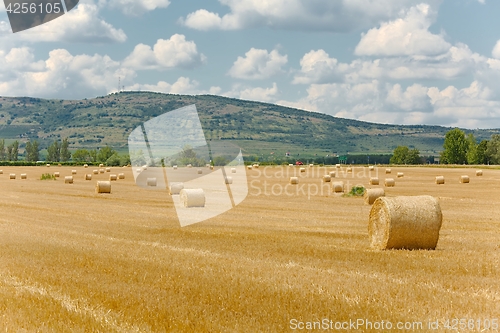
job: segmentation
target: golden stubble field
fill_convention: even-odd
[[[406,332],[427,332],[429,321],[440,323],[436,332],[450,332],[442,327],[446,320],[461,319],[486,321],[500,317],[500,170],[484,169],[484,177],[475,177],[475,169],[456,168],[392,167],[391,177],[396,179],[396,187],[386,189],[387,196],[428,194],[439,198],[443,214],[443,223],[436,251],[374,251],[369,248],[367,226],[370,207],[359,198],[345,198],[331,194],[320,182],[321,175],[334,168],[309,168],[296,187],[285,187],[298,168],[271,167],[248,170],[249,195],[242,204],[223,214],[202,223],[180,228],[170,196],[164,191],[149,191],[135,186],[130,168],[112,168],[112,173],[125,172],[127,179],[113,182],[112,195],[99,195],[94,192],[96,180],[107,180],[109,173],[95,175],[92,181],[83,181],[83,173],[90,173],[93,167],[1,167],[0,188],[0,332],[275,332],[300,331],[300,325],[331,319],[331,324],[362,320],[374,323],[423,322]],[[355,167],[353,175],[340,174],[346,183],[368,185],[368,168]],[[347,331],[376,332],[389,330],[366,326],[350,327]],[[61,172],[60,180],[40,180],[41,173]],[[74,185],[64,184],[64,177],[77,168]],[[446,176],[446,185],[436,185],[433,180],[438,175]],[[460,175],[470,175],[471,184],[459,184]],[[385,168],[379,168],[378,175],[383,185]],[[19,180],[20,173],[28,173],[28,180]],[[9,180],[9,173],[17,173],[17,180]],[[404,172],[404,178],[396,178],[396,172]]]

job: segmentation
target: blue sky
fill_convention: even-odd
[[[30,96],[46,98],[77,99],[106,95],[117,90],[119,77],[126,90],[146,90],[180,94],[211,94],[274,103],[348,118],[382,123],[443,125],[470,128],[500,128],[500,21],[496,18],[500,10],[500,1],[486,0],[440,0],[428,1],[402,0],[190,0],[81,0],[77,7],[64,16],[39,27],[12,34],[4,7],[0,8],[0,96]]]

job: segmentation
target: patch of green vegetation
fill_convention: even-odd
[[[40,180],[56,180],[56,179],[55,175],[48,173],[44,173],[46,174],[42,174]]]
[[[361,186],[355,186],[353,187],[352,187],[349,193],[345,194],[344,193],[344,197],[359,197],[363,196],[366,190],[365,187]]]

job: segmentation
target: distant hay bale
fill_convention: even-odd
[[[27,174],[22,174],[20,175],[21,179],[25,179],[23,180],[27,179]]]
[[[379,178],[375,177],[371,177],[373,178],[370,178],[369,184],[372,185],[379,185]]]
[[[0,170],[0,174],[3,174],[3,170]]]
[[[309,164],[309,167],[314,167],[314,164]]]
[[[173,167],[174,170],[177,170],[178,168],[177,164],[176,166],[175,164]]]
[[[103,168],[104,166],[104,164],[99,164],[99,168]]]
[[[11,172],[10,177],[10,179],[16,179],[16,174],[12,174]]]
[[[392,178],[386,178],[385,181],[385,186],[388,187],[394,187],[395,185],[395,180]]]
[[[57,165],[60,167],[63,165],[60,163]]]
[[[95,169],[93,170],[93,174],[99,174],[99,170]]]
[[[391,174],[392,170],[389,168],[388,167],[385,171],[386,174]]]
[[[92,180],[92,174],[85,174],[84,180],[88,181]]]
[[[147,178],[147,186],[156,187],[157,185],[157,179],[155,178]]]
[[[336,168],[341,168],[341,165],[340,164],[336,164]]]
[[[398,172],[397,175],[398,178],[403,178],[404,177],[404,173],[402,172]]]
[[[374,170],[374,166],[369,166],[369,171],[373,171]]]
[[[51,165],[50,164],[46,164],[46,167],[50,167]]]
[[[259,164],[253,164],[253,166],[252,167],[256,169],[260,168],[259,167]]]
[[[188,164],[187,167],[188,168],[192,168],[192,164]]]
[[[365,191],[364,198],[366,204],[372,205],[375,201],[376,199],[380,197],[385,196],[385,190],[382,188],[377,188],[373,189],[368,189]]]
[[[206,164],[206,168],[210,168],[211,165],[208,163]]]
[[[65,184],[73,184],[73,176],[66,176],[65,179]]]
[[[290,181],[289,179],[290,184],[295,185],[299,183],[299,178],[297,177],[290,177]]]
[[[59,176],[60,178],[60,172],[54,172],[54,177],[58,178]]]
[[[76,170],[72,170],[72,174],[74,175],[78,173],[77,172]]]
[[[331,182],[331,176],[329,175],[324,175],[323,178],[323,182]]]
[[[251,164],[250,166],[249,164],[247,167],[248,170],[251,170],[252,168]]]
[[[442,215],[439,203],[434,197],[428,196],[401,196],[399,197],[380,197],[374,203],[370,211],[369,220],[368,233],[372,248],[380,250],[389,249],[435,249],[439,238],[439,232],[442,222]]]
[[[348,172],[346,173],[352,173],[352,167],[347,167],[346,171]]]
[[[99,173],[104,174],[105,172],[105,170],[103,169],[99,169]]]
[[[83,166],[84,168],[88,168],[88,164],[84,164]]]
[[[294,167],[294,165],[292,164],[287,165],[290,167]]]
[[[202,169],[198,169],[197,172],[197,174],[203,174],[203,173]]]
[[[142,166],[141,168],[143,171],[148,169],[148,166],[146,165]]]
[[[120,173],[119,175],[118,173],[118,179],[122,180],[125,179],[125,174],[124,173]]]
[[[187,208],[198,207],[204,207],[205,205],[205,194],[203,190],[204,189],[183,189],[180,193],[180,200],[183,205]]]
[[[109,179],[109,181],[117,181],[118,178],[116,174],[110,174]]]
[[[344,183],[341,181],[337,182],[333,182],[332,185],[332,192],[337,193],[343,193],[344,191]]]
[[[335,178],[336,176],[336,172],[335,171],[331,171],[330,173],[329,171],[329,175],[331,178]]]
[[[99,194],[107,194],[111,193],[111,182],[109,181],[97,181],[95,191]]]
[[[226,177],[225,178],[225,184],[232,184],[233,182],[233,178],[229,176],[228,176]]]
[[[172,182],[169,186],[169,191],[170,195],[176,195],[180,194],[180,191],[184,189],[184,184],[181,182]]]
[[[476,172],[476,176],[483,176],[483,171],[481,170],[477,170]]]
[[[111,173],[111,168],[107,167],[109,168],[105,168],[105,171],[109,173],[110,171]]]
[[[301,169],[300,167],[300,172],[303,173],[307,172],[306,171],[306,169],[302,167]]]
[[[436,176],[435,181],[436,184],[445,184],[445,181],[444,176]]]
[[[469,176],[465,175],[462,175],[460,178],[460,183],[469,183],[470,181]]]
[[[214,170],[214,166],[212,164],[210,167],[211,170]]]
[[[236,168],[231,168],[231,173],[236,173]]]
[[[141,173],[143,170],[141,168],[137,168],[136,171],[137,173]]]

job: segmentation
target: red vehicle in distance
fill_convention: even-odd
[[[297,162],[294,164],[299,165],[303,165],[303,162],[299,161],[295,161]]]

